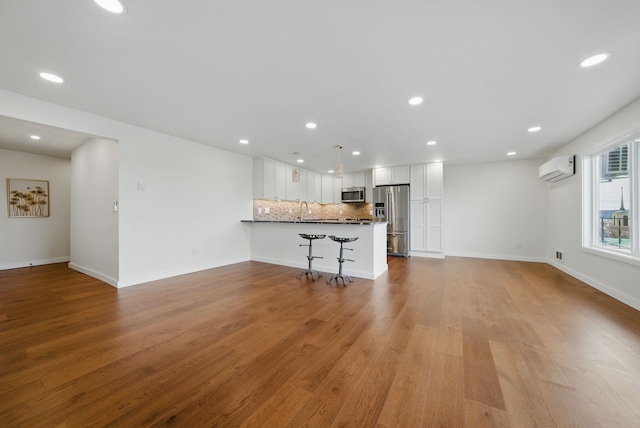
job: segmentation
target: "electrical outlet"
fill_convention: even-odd
[[[270,209],[269,207],[265,207],[264,211],[266,215],[267,214],[270,214]]]
[[[258,209],[258,214],[262,214],[263,210],[262,206],[261,208],[260,206]]]
[[[556,252],[556,260],[560,262],[564,263],[564,252],[560,250],[559,250],[557,251]]]

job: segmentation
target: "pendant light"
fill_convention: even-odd
[[[340,152],[342,148],[342,146],[340,145],[336,145],[335,147],[338,151],[338,161],[335,166],[334,171],[334,177],[337,178],[342,178],[343,176],[343,166],[340,160]]]

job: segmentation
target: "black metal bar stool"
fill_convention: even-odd
[[[324,258],[319,256],[312,256],[312,243],[314,239],[324,239],[326,235],[322,234],[302,234],[302,233],[298,235],[303,238],[309,240],[309,244],[300,244],[300,246],[308,246],[309,250],[307,258],[308,260],[308,269],[304,271],[297,276],[298,280],[303,275],[311,275],[311,279],[315,281],[314,274],[317,274],[318,278],[323,275],[317,271],[312,269],[312,260],[316,258]]]
[[[346,284],[345,277],[349,282],[349,283],[353,282],[351,277],[342,273],[342,265],[344,261],[349,261],[353,262],[355,260],[349,259],[345,259],[343,256],[343,250],[348,250],[353,251],[353,248],[346,248],[342,245],[347,242],[352,242],[358,239],[358,237],[350,238],[340,238],[330,234],[329,238],[334,241],[340,243],[340,251],[338,260],[339,262],[339,273],[332,276],[327,282],[327,284],[331,283],[335,279],[337,284],[339,283],[338,279],[342,279],[343,284],[346,288]]]

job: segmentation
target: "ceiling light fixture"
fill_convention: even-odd
[[[529,128],[526,130],[530,133],[533,133],[537,132],[541,130],[541,127],[539,126],[534,126]]]
[[[297,162],[300,163],[304,163],[304,159],[297,159]]]
[[[360,152],[358,151],[354,151],[353,150],[352,155],[356,156],[360,155]]]
[[[432,146],[437,144],[437,142],[433,140],[432,141],[428,141],[426,144],[429,146]]]
[[[33,140],[40,140],[41,138],[40,136],[36,135],[32,135],[29,137]]]
[[[607,59],[609,55],[606,53],[600,53],[587,58],[583,60],[579,63],[580,66],[584,68],[591,67],[603,62]]]
[[[63,83],[64,81],[62,78],[56,75],[49,73],[45,72],[41,72],[40,74],[39,72],[40,77],[48,81],[56,83]]]
[[[442,160],[441,159],[437,159],[433,161],[436,163],[442,163]]]
[[[240,139],[239,142],[241,144],[245,144],[243,145],[249,144],[249,141],[246,139]]]
[[[334,169],[334,177],[338,178],[342,178],[343,176],[343,165],[341,164],[340,157],[340,152],[342,148],[342,146],[340,145],[336,145],[335,147],[338,151],[338,161],[335,166]]]
[[[305,127],[309,129],[315,129],[317,126],[317,124],[312,122],[309,122],[305,124]]]
[[[419,105],[423,102],[423,98],[418,96],[414,97],[413,97],[408,100],[408,103],[413,106]]]
[[[94,0],[96,4],[97,4],[104,9],[112,13],[120,14],[124,11],[124,7],[122,3],[118,0]]]
[[[516,152],[514,151],[510,152],[505,153],[508,155],[506,156],[512,156],[516,155]]]

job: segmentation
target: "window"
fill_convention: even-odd
[[[640,171],[639,167],[640,143],[640,130],[634,133],[619,139],[586,157],[585,168],[585,186],[583,236],[583,248],[607,256],[627,261],[632,260],[634,264],[640,264],[640,221],[639,208]]]

